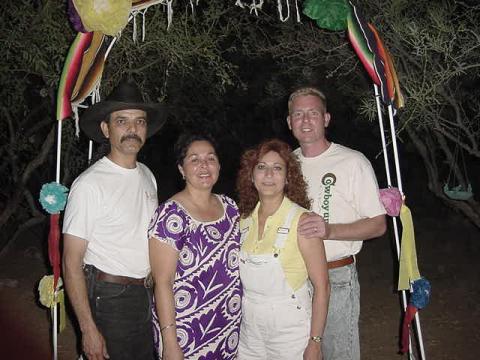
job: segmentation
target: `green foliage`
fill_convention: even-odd
[[[347,0],[306,0],[304,3],[304,8],[303,13],[313,20],[315,20],[317,25],[321,28],[337,31],[338,30],[345,30],[347,27],[347,19],[350,8]]]
[[[166,100],[172,110],[172,115],[178,119],[180,125],[199,121],[199,114],[207,115],[216,112],[221,105],[221,99],[226,90],[239,82],[236,74],[237,66],[228,59],[229,46],[228,39],[236,36],[231,15],[232,9],[225,5],[209,3],[201,7],[196,7],[196,14],[176,12],[171,25],[167,30],[166,16],[162,6],[155,6],[149,9],[145,19],[146,23],[145,41],[141,42],[141,28],[137,27],[137,39],[133,38],[133,23],[128,25],[109,56],[102,86],[102,91],[109,92],[112,86],[118,82],[121,77],[133,77],[143,88],[152,101]],[[137,15],[137,25],[141,20],[141,15]]]
[[[0,147],[2,158],[0,165],[2,176],[0,182],[0,223],[3,237],[8,238],[20,225],[33,217],[42,218],[42,213],[37,210],[36,198],[42,181],[50,181],[54,178],[51,165],[40,167],[48,156],[49,147],[44,147],[47,135],[55,124],[54,119],[55,93],[59,76],[66,52],[73,35],[69,28],[65,14],[64,3],[57,1],[23,1],[11,2],[0,2],[1,20],[0,24],[2,56],[0,63]]]

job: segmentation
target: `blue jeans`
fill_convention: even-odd
[[[90,307],[96,324],[106,341],[107,349],[111,360],[129,360],[133,359],[144,360],[150,360],[155,359],[154,354],[152,322],[150,309],[152,300],[152,290],[140,285],[123,285],[96,280],[96,268],[86,265],[85,270]]]
[[[358,325],[360,309],[360,290],[355,263],[342,267],[329,270],[329,277],[331,289],[327,319],[326,327],[324,333],[322,344],[322,351],[325,360],[360,360],[359,330]]]

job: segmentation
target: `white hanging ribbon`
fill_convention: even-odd
[[[192,14],[194,14],[194,5],[192,0],[189,1],[190,5],[190,9],[191,7]],[[195,5],[198,5],[198,0],[197,0],[197,4]]]
[[[101,101],[100,94],[100,82],[98,82],[95,86],[92,91],[91,97],[91,101],[92,105],[96,103]]]
[[[136,12],[132,12],[133,20],[133,30],[132,34],[133,42],[136,43],[137,34],[137,30],[136,17],[138,13],[138,11],[134,11]]]
[[[146,13],[148,9],[147,7],[142,13],[142,42],[146,41],[145,40],[146,28],[146,22],[145,17],[146,19]]]
[[[131,17],[129,18],[133,18],[133,35],[132,33],[133,42],[136,43],[138,33],[137,32],[137,16],[139,13],[142,17],[142,33],[141,38],[143,43],[145,41],[146,31],[146,13],[148,9],[148,7],[137,10],[133,10],[131,13]]]
[[[167,30],[168,30],[171,24],[173,16],[173,11],[172,4],[173,0],[167,0]]]
[[[251,13],[255,13],[256,16],[258,16],[258,10],[261,10],[263,6],[264,0],[260,0],[257,2],[256,0],[252,0],[250,4],[245,3],[240,0],[237,0],[235,4],[237,6],[238,6],[243,9],[245,8],[249,8],[250,12]]]
[[[256,16],[258,16],[258,12],[259,8],[261,11],[263,4],[264,0],[260,0],[257,4],[255,0],[252,0],[252,2],[250,6],[250,13],[254,12]]]
[[[132,38],[134,45],[137,41],[137,17],[138,11],[134,11],[136,12],[132,12],[133,20],[133,27]]]
[[[235,5],[243,9],[246,8],[250,9],[250,13],[255,13],[256,16],[258,16],[258,10],[261,10],[264,2],[264,0],[252,0],[250,4],[247,4],[247,2],[240,0],[236,0]],[[284,16],[283,12],[283,7],[282,0],[277,0],[277,6],[279,18],[282,22],[286,22],[290,17],[290,0],[285,0],[286,8],[286,15]],[[298,0],[295,0],[296,18],[297,22],[301,22],[300,12],[298,2]]]
[[[91,104],[93,105],[101,101],[100,92],[100,80],[95,86],[91,94]],[[89,139],[88,156],[88,164],[90,164],[93,154],[93,141]]]
[[[78,105],[73,105],[72,103],[72,113],[75,124],[75,135],[78,139],[80,134],[79,122]]]
[[[290,15],[290,5],[289,0],[286,0],[287,9],[287,13],[286,17],[283,16],[282,1],[283,0],[278,0],[277,5],[280,21],[285,22],[289,19]]]
[[[240,0],[236,0],[235,6],[238,6],[243,9],[245,6],[245,4]]]
[[[295,0],[296,14],[297,18],[297,22],[301,23],[299,22],[301,22],[300,18],[300,14],[298,4],[298,0]]]

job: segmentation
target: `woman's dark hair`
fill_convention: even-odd
[[[309,210],[311,202],[307,194],[307,185],[302,174],[301,167],[296,155],[293,154],[289,145],[281,140],[275,139],[262,142],[252,149],[248,150],[242,155],[238,174],[236,187],[238,195],[238,205],[241,216],[246,217],[250,215],[259,200],[258,192],[252,181],[254,168],[262,157],[270,151],[276,152],[285,161],[287,168],[286,178],[288,182],[284,190],[285,194],[290,200]]]
[[[217,144],[213,137],[207,133],[199,132],[191,133],[193,132],[188,132],[180,135],[176,142],[174,146],[174,153],[176,164],[182,166],[188,150],[191,144],[196,141],[205,141],[210,143],[214,149],[217,154]]]

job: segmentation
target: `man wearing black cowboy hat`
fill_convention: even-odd
[[[160,129],[165,121],[165,111],[163,105],[145,103],[138,88],[132,83],[122,82],[107,99],[88,108],[80,119],[80,127],[87,136],[97,142],[108,140],[110,147],[109,154],[99,160],[80,175],[72,185],[64,217],[64,277],[67,293],[78,320],[82,336],[83,353],[90,359],[154,359],[151,317],[151,290],[146,287],[144,281],[150,270],[148,254],[148,238],[147,233],[149,221],[157,206],[156,182],[150,170],[136,159],[146,139]]]

